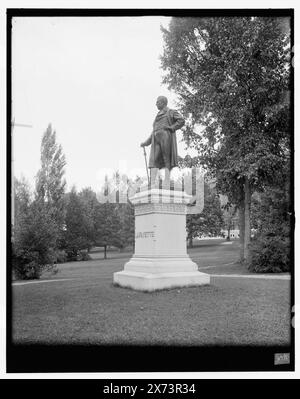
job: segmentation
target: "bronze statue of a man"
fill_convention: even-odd
[[[149,138],[145,142],[141,143],[141,147],[147,146],[151,144],[149,163],[149,168],[159,168],[157,169],[167,168],[169,171],[173,168],[178,165],[178,158],[176,136],[176,130],[180,129],[184,124],[184,120],[178,112],[167,107],[168,99],[164,96],[159,96],[156,101],[156,105],[159,111],[153,123],[153,130]]]

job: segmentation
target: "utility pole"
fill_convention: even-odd
[[[13,131],[15,127],[23,127],[30,128],[34,127],[32,125],[15,123],[15,119],[13,119],[11,123],[11,213],[12,233],[12,237],[13,239],[14,229],[14,217],[15,213],[14,204],[14,157],[13,138]]]

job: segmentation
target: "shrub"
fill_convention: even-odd
[[[91,258],[87,251],[82,250],[81,252],[80,250],[77,256],[77,260],[82,261],[87,261],[91,259]]]
[[[67,262],[80,261],[86,261],[92,259],[86,250],[80,250],[74,249],[70,250],[66,249],[66,260]]]
[[[67,258],[67,262],[69,262],[76,261],[78,256],[78,251],[76,250],[70,250],[66,249]]]
[[[21,250],[14,252],[12,257],[13,261],[13,270],[14,278],[19,279],[25,280],[32,279],[39,279],[41,275],[44,271],[54,271],[55,267],[54,263],[55,257],[55,252],[50,249],[46,257],[44,253],[42,257],[38,251],[34,251],[25,249],[21,249]]]
[[[22,250],[13,255],[13,268],[14,278],[19,279],[35,279],[39,278],[42,271],[38,263],[38,253],[35,251],[30,251]]]
[[[268,272],[272,273],[283,272],[288,272],[290,269],[290,241],[289,237],[274,235],[257,235],[250,245],[250,258],[247,265],[248,269],[253,272],[264,273]]]
[[[56,253],[56,263],[63,263],[67,262],[68,258],[68,256],[65,250],[57,250]]]
[[[59,235],[59,229],[53,217],[51,208],[46,204],[41,201],[36,200],[28,206],[28,210],[20,215],[15,225],[13,247],[13,268],[14,276],[19,279],[38,279],[41,275],[43,271],[53,271],[55,268],[55,264],[57,257],[56,251],[57,245],[57,239]]]

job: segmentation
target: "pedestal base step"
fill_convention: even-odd
[[[210,284],[210,275],[196,271],[192,272],[184,272],[162,273],[156,273],[154,274],[141,272],[129,271],[124,270],[124,271],[114,273],[114,277],[113,279],[114,283],[122,287],[126,287],[141,291],[149,291],[147,292],[158,290],[171,288],[175,288],[193,286],[197,286]]]

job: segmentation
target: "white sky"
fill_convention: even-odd
[[[163,71],[160,68],[159,56],[163,51],[163,42],[160,24],[167,27],[170,17],[56,17],[14,18],[12,34],[12,112],[16,123],[33,125],[34,128],[14,127],[14,170],[17,177],[24,175],[32,185],[40,164],[40,149],[41,137],[50,122],[57,133],[57,140],[62,146],[67,159],[66,176],[69,189],[74,183],[78,189],[89,186],[97,190],[101,184],[105,173],[111,170],[122,169],[130,175],[145,174],[145,164],[142,149],[138,146],[150,135],[153,120],[157,112],[155,102],[158,95],[167,95],[170,107],[174,107],[175,96],[161,85]],[[184,155],[185,144],[180,142],[182,133],[176,132],[180,155]]]

